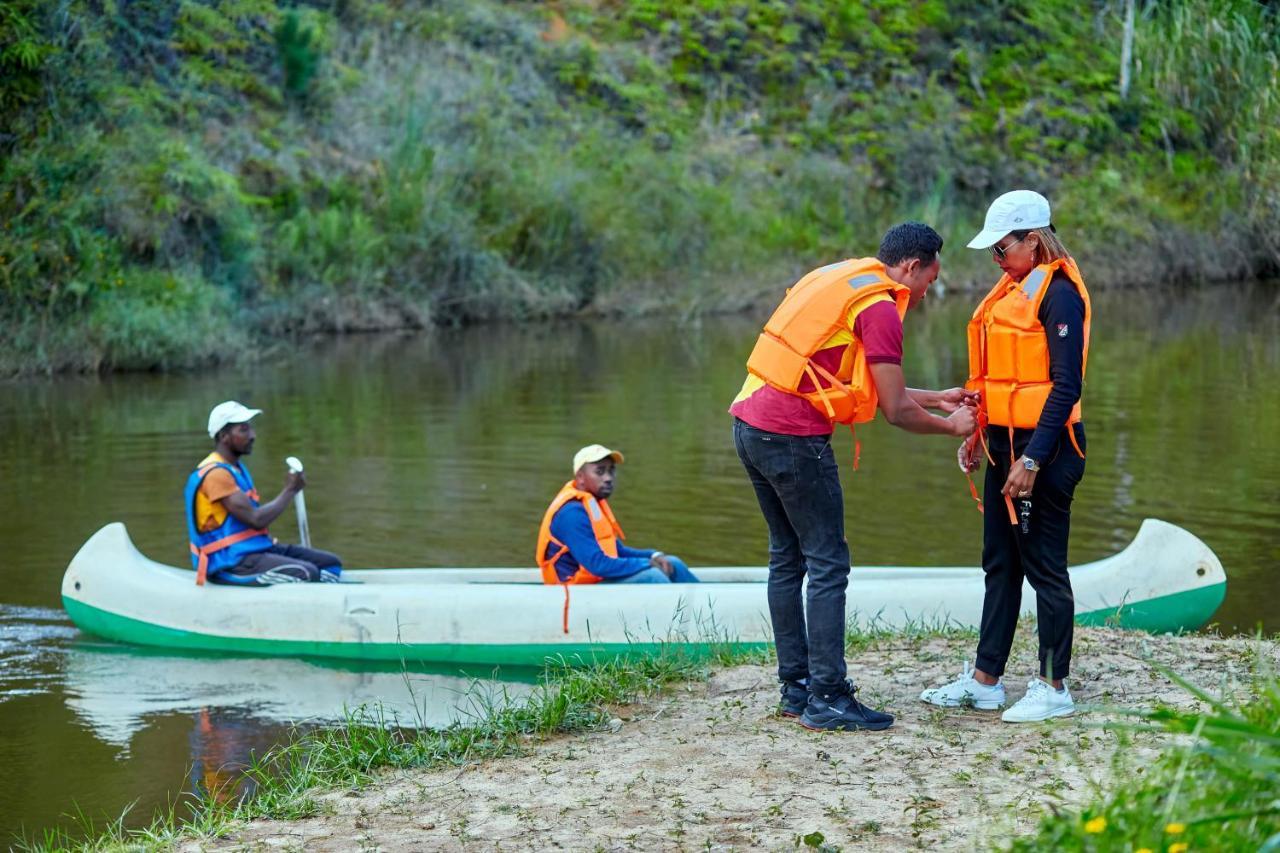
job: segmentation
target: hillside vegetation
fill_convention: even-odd
[[[796,0],[657,0],[537,3],[458,0],[419,3],[364,0],[9,0],[0,6],[0,317],[0,372],[200,367],[299,333],[538,317],[580,311],[729,311],[776,292],[800,271],[837,257],[871,252],[883,228],[904,216],[929,220],[948,238],[943,280],[956,287],[990,282],[990,260],[963,248],[992,196],[1012,187],[1035,187],[1050,196],[1062,234],[1095,285],[1161,284],[1272,275],[1280,268],[1280,34],[1274,10],[1249,0],[1137,0],[1128,65],[1124,65],[1125,0]]]

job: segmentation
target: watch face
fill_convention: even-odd
[[[1024,457],[1023,462],[1025,468],[1030,471],[1037,471],[1039,466],[1037,462],[1029,458]]]

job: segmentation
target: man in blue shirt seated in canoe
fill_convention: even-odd
[[[615,487],[616,465],[623,462],[623,454],[597,444],[580,449],[573,458],[574,478],[561,489],[545,513],[538,536],[536,558],[546,584],[582,584],[604,582],[639,583],[698,582],[683,561],[661,551],[631,548],[622,543],[624,536],[607,502]]]
[[[285,511],[295,495],[306,487],[302,472],[289,472],[282,492],[266,504],[260,504],[258,492],[241,457],[250,454],[257,437],[249,421],[262,411],[248,408],[235,401],[225,401],[211,410],[207,430],[216,447],[188,477],[185,492],[185,509],[193,566],[197,571],[196,583],[201,586],[207,578],[214,583],[257,587],[296,582],[337,582],[341,571],[340,558],[330,552],[293,545],[278,544],[265,528]]]

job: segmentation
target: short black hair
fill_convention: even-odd
[[[883,236],[876,258],[887,266],[894,266],[912,258],[918,259],[922,265],[931,265],[935,260],[943,247],[944,239],[931,227],[921,222],[909,221],[891,227]]]

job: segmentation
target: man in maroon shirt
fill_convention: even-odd
[[[770,533],[768,597],[782,684],[781,713],[812,729],[884,729],[893,724],[893,716],[863,706],[855,697],[844,659],[845,605],[850,559],[844,528],[843,496],[830,440],[833,424],[826,412],[801,394],[816,390],[807,377],[793,394],[775,387],[751,374],[732,405],[735,447],[753,485]],[[854,315],[810,356],[811,363],[834,375],[850,347],[861,347],[878,397],[879,409],[891,424],[915,433],[967,436],[977,427],[972,395],[959,387],[939,392],[906,388],[902,369],[903,323],[894,299],[885,293],[882,299],[849,312]],[[910,289],[910,305],[919,304],[938,274],[943,239],[929,226],[911,221],[888,229],[877,252],[878,269],[887,278]],[[807,573],[807,604],[801,600],[801,588]],[[930,408],[948,413],[947,418],[929,413]]]

